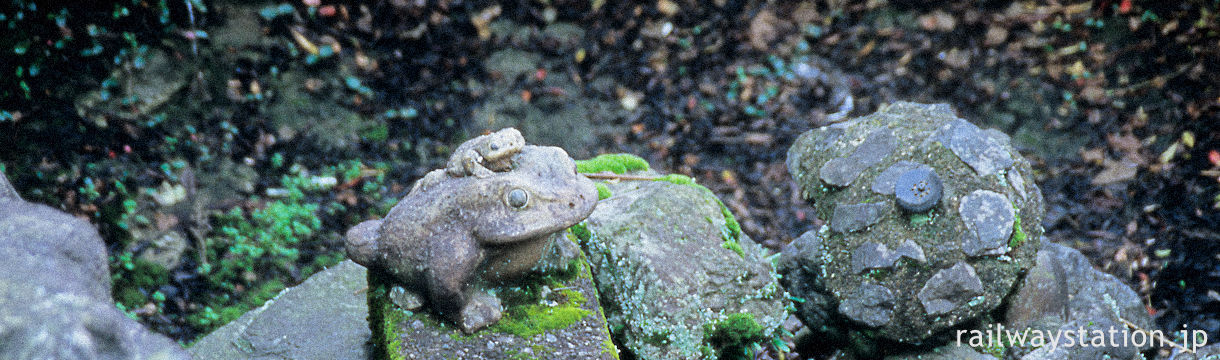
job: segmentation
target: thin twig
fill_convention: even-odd
[[[1195,352],[1165,337],[1163,333],[1159,332],[1151,332],[1142,328],[1135,324],[1118,316],[1118,320],[1128,327],[1152,335],[1163,344],[1168,343],[1170,347],[1182,350],[1187,353],[1194,354]]]
[[[651,181],[659,180],[659,177],[649,176],[627,175],[616,174],[608,172],[600,172],[602,173],[588,174],[582,174],[586,177],[592,179],[621,180]]]

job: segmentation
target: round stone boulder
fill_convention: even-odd
[[[801,190],[828,225],[801,236],[785,249],[779,264],[786,287],[797,299],[798,316],[811,328],[846,328],[897,341],[918,344],[941,331],[993,311],[1013,289],[1018,276],[1033,265],[1042,230],[1039,225],[1043,212],[1042,195],[1032,180],[1030,164],[1010,145],[1009,137],[998,131],[981,129],[967,121],[956,117],[948,105],[925,105],[906,102],[884,105],[874,114],[803,133],[788,152],[787,165]]]

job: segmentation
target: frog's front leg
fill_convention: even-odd
[[[485,167],[481,163],[476,163],[469,169],[469,173],[473,175],[478,178],[485,178],[494,175],[493,171]]]
[[[451,177],[462,177],[470,175],[477,175],[477,169],[482,168],[483,156],[477,151],[473,149],[467,149],[467,150],[456,152],[450,159],[445,168]]]
[[[483,259],[483,251],[475,240],[468,236],[446,236],[442,234],[433,239],[429,248],[429,259],[427,279],[430,299],[434,308],[441,314],[456,321],[465,333],[472,333],[495,323],[501,316],[498,299],[488,299],[491,295],[468,289],[477,268]]]

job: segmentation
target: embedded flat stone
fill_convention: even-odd
[[[968,230],[962,237],[962,251],[971,256],[977,256],[999,252],[1003,252],[1012,233],[1015,217],[1011,202],[1005,195],[985,190],[977,190],[962,198],[959,208],[959,212]]]
[[[868,270],[889,268],[893,266],[896,259],[892,251],[890,251],[886,245],[875,242],[867,242],[857,247],[852,253],[851,258],[852,273],[858,274]]]
[[[907,239],[894,250],[895,261],[902,257],[905,257],[912,260],[923,263],[927,262],[923,249],[911,239]]]
[[[1007,179],[1010,186],[1014,188],[1023,201],[1024,200],[1029,199],[1025,187],[1024,178],[1016,168],[1009,170],[1007,174]]]
[[[999,170],[1006,169],[1012,166],[1014,162],[1012,155],[1006,150],[1009,146],[1006,135],[998,135],[982,130],[967,121],[961,119],[957,119],[941,130],[941,132],[936,138],[945,146],[980,175],[987,176],[995,173]]]
[[[877,175],[871,187],[872,191],[880,194],[889,195],[894,194],[895,184],[900,175],[908,171],[920,168],[924,168],[932,172],[932,169],[926,165],[908,161],[898,161]]]
[[[868,167],[876,164],[883,160],[895,150],[897,138],[893,134],[891,130],[887,128],[883,128],[872,131],[853,153],[851,157]]]
[[[827,150],[845,133],[844,128],[840,126],[832,126],[834,125],[822,128],[821,139],[814,148],[816,150]]]
[[[873,130],[853,151],[850,155],[844,158],[837,158],[827,161],[820,169],[819,176],[824,182],[836,186],[847,186],[853,181],[865,170],[883,160],[895,150],[897,139],[888,128]]]
[[[892,207],[889,202],[884,202],[880,203],[840,204],[835,207],[830,223],[831,230],[842,233],[857,231],[877,223],[883,216],[886,210]]]
[[[927,261],[923,251],[914,241],[907,239],[894,250],[890,250],[886,245],[875,242],[867,242],[857,247],[851,254],[851,259],[852,273],[859,274],[868,270],[892,268],[900,258],[905,257],[918,262],[925,262]]]
[[[939,315],[949,313],[971,299],[983,293],[983,286],[973,267],[965,262],[958,262],[952,267],[939,271],[931,277],[917,295],[927,314],[932,315]]]
[[[839,312],[852,319],[874,327],[885,325],[891,320],[894,306],[894,297],[890,289],[876,284],[864,284],[859,287],[849,296],[839,304]]]

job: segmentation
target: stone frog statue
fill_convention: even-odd
[[[569,241],[554,241],[563,236],[562,231],[586,218],[593,210],[598,198],[596,189],[592,181],[576,173],[575,162],[560,148],[525,145],[512,158],[513,168],[482,176],[439,176],[426,186],[417,186],[394,207],[384,219],[365,221],[350,229],[346,235],[346,252],[355,262],[387,274],[401,284],[411,298],[424,298],[437,313],[454,321],[465,333],[472,333],[497,322],[502,317],[499,299],[488,293],[486,289],[532,271],[544,272],[567,262],[579,253]]]

